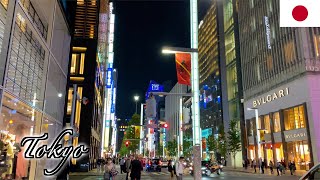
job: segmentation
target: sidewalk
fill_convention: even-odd
[[[225,167],[224,166],[223,171],[228,172],[228,171],[231,172],[229,171],[238,172],[249,173],[253,173],[254,175],[254,169],[252,168],[246,168],[248,169],[238,167],[235,169],[232,167]],[[265,170],[264,176],[265,175],[270,175],[268,176],[274,175],[272,176],[277,176],[277,168],[273,169],[273,173],[272,175],[269,168],[268,168],[266,169]],[[296,176],[300,177],[304,175],[307,171],[305,170],[296,170],[294,174],[294,176]],[[291,176],[290,172],[291,171],[287,169],[283,175],[284,176]],[[259,168],[257,168],[257,173],[262,175],[263,174],[259,173]]]
[[[104,172],[104,167],[103,165],[100,169],[100,170],[97,168],[92,170],[88,172],[74,172],[70,173],[70,176],[103,176]],[[116,165],[116,169],[120,174],[120,165]]]

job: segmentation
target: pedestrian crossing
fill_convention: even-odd
[[[144,171],[140,174],[143,176],[151,176],[149,175],[154,176],[166,176],[170,175],[170,172],[166,170],[163,171],[163,170],[160,172],[148,172]]]

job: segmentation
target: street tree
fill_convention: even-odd
[[[238,127],[238,121],[236,120],[231,120],[230,122],[228,134],[228,140],[227,142],[228,146],[228,150],[232,155],[234,162],[234,168],[236,168],[236,162],[235,164],[236,159],[236,155],[241,149],[241,142],[240,131]]]
[[[214,135],[210,135],[207,140],[207,143],[208,149],[210,152],[211,154],[211,152],[215,153],[217,150],[217,139],[215,139]],[[212,156],[211,159],[213,159]]]
[[[218,129],[218,133],[217,146],[217,150],[224,159],[228,158],[226,157],[227,153],[227,146],[225,134],[224,127],[223,125],[220,125]]]
[[[192,146],[193,144],[192,139],[191,132],[187,131],[186,130],[183,136],[183,154],[185,158],[187,157],[191,157],[192,153]]]
[[[177,155],[177,143],[176,139],[171,140],[173,141],[168,141],[167,148],[169,156],[170,156],[172,157]]]

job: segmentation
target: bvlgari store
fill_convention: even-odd
[[[268,166],[270,161],[274,162],[283,161],[287,164],[290,161],[294,161],[296,165],[297,170],[309,170],[318,160],[319,156],[317,150],[320,147],[316,137],[319,137],[319,129],[317,133],[318,122],[320,117],[318,108],[320,107],[317,100],[314,95],[313,88],[309,83],[312,82],[312,77],[303,77],[260,96],[245,101],[245,111],[247,142],[246,146],[248,151],[247,154],[249,160],[262,157],[267,162]]]

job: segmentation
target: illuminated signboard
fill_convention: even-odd
[[[112,82],[112,76],[113,72],[112,68],[108,68],[107,70],[107,74],[106,83],[107,88],[111,88]]]

